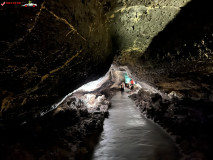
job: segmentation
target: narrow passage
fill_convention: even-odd
[[[129,98],[127,93],[123,92],[117,92],[115,96],[111,99],[112,107],[109,111],[110,113],[109,119],[105,119],[104,126],[104,130],[100,138],[100,142],[96,147],[92,159],[95,160],[180,160],[180,155],[177,148],[174,143],[169,136],[162,131],[159,127],[149,120],[142,116],[136,107],[133,101]]]

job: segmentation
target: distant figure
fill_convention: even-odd
[[[130,82],[132,86],[134,83],[133,79],[132,78]]]
[[[121,87],[120,89],[122,90],[120,91],[124,91],[124,84],[122,82]]]
[[[129,84],[127,83],[124,85],[128,88],[129,88]]]
[[[126,72],[122,75],[124,75],[125,83],[125,87],[129,88],[130,80],[131,80],[127,73]]]
[[[134,90],[134,85],[132,83],[130,89],[133,90]]]

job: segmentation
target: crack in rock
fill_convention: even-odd
[[[69,26],[71,30],[72,31],[70,31],[65,35],[67,36],[71,33],[73,32],[80,36],[85,42],[86,40],[77,30],[77,29],[64,18],[57,16],[54,12],[49,10],[45,7],[43,8],[48,11],[50,14],[56,18],[56,20],[59,20],[63,22]]]

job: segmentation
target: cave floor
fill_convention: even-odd
[[[103,159],[112,160],[118,159],[122,160],[133,159],[135,160],[140,159],[152,160],[156,159],[171,160],[176,160],[180,159],[180,155],[176,146],[170,137],[159,127],[151,121],[142,116],[136,107],[134,103],[128,96],[129,94],[126,92],[117,92],[111,101],[113,107],[109,110],[110,114],[109,118],[105,120],[104,125],[104,130],[100,138],[99,144],[96,147],[92,159],[105,160]]]

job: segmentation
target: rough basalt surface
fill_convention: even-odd
[[[213,156],[211,152],[213,141],[211,127],[213,122],[212,119],[213,112],[212,108],[213,96],[213,67],[212,58],[213,26],[213,19],[210,18],[212,14],[210,1],[192,0],[190,1],[160,0],[158,1],[130,1],[120,1],[121,8],[115,8],[114,16],[111,17],[112,32],[115,33],[114,39],[117,44],[116,52],[117,51],[122,53],[115,58],[115,63],[119,65],[127,65],[131,70],[133,75],[140,81],[146,82],[152,85],[160,93],[165,93],[167,98],[165,96],[157,94],[151,94],[143,88],[138,94],[132,97],[142,112],[176,136],[176,140],[184,154],[188,155],[187,159],[212,159]],[[122,23],[115,23],[119,21]],[[118,29],[116,26],[120,26]]]
[[[190,0],[180,0],[182,1],[174,0],[139,0],[141,1],[135,0],[119,0],[115,1],[111,0],[110,3],[110,10],[107,14],[109,18],[110,32],[112,35],[114,50],[122,53],[123,56],[128,57],[137,57],[143,55],[144,51],[148,48],[150,43],[151,43],[153,38],[158,35],[158,33],[165,29],[169,23],[169,22],[173,20],[182,9]]]
[[[3,159],[14,160],[12,159],[21,160],[37,159],[44,160],[50,159],[59,160],[90,159],[93,152],[94,148],[98,141],[100,134],[103,129],[103,123],[105,118],[109,116],[108,110],[111,105],[110,105],[109,101],[113,94],[115,89],[105,90],[107,88],[102,88],[97,92],[92,94],[96,96],[95,100],[96,102],[99,96],[104,96],[106,97],[95,106],[93,110],[88,110],[88,105],[82,97],[87,93],[83,93],[74,94],[68,97],[55,109],[45,114],[45,116],[29,121],[17,127],[1,130],[0,135],[0,159]]]
[[[156,86],[163,86],[159,83],[168,82],[174,82],[181,79],[195,81],[195,83],[205,84],[209,90],[212,90],[212,80],[213,66],[212,61],[213,25],[213,21],[210,17],[212,14],[210,1],[205,1],[205,4],[202,0],[182,1],[176,1],[160,0],[151,2],[147,1],[135,2],[136,1],[126,2],[122,1],[120,10],[118,12],[119,7],[109,13],[116,12],[115,16],[111,22],[114,27],[112,27],[113,35],[117,35],[115,37],[117,44],[117,51],[122,53],[116,58],[116,63],[123,65],[129,65],[132,71],[135,72],[138,77]],[[144,12],[143,12],[137,8],[143,8]],[[131,29],[132,25],[135,27]],[[122,24],[123,26],[117,27]],[[128,31],[124,31],[125,28]],[[118,21],[121,23],[116,23]]]
[[[212,107],[213,103],[207,99],[203,98],[199,99],[194,99],[184,96],[180,98],[177,98],[177,95],[173,93],[169,94],[170,98],[163,96],[163,97],[158,93],[151,93],[142,89],[138,93],[130,96],[135,102],[140,111],[149,118],[154,120],[155,122],[159,124],[168,132],[172,135],[175,136],[175,140],[181,149],[182,153],[185,155],[185,159],[200,159],[204,160],[212,158],[212,154],[211,150],[213,146],[212,131],[211,127],[213,123],[213,117],[212,119],[213,112]]]
[[[21,123],[26,120],[38,117],[41,111],[47,109],[61,98],[75,89],[87,81],[102,75],[107,71],[112,61],[112,56],[110,38],[107,29],[104,6],[104,2],[100,1],[80,1],[76,0],[70,1],[65,0],[57,1],[46,0],[37,2],[38,6],[34,8],[28,7],[20,7],[20,5],[6,5],[0,8],[0,17],[1,21],[0,32],[0,94],[0,119],[4,119],[0,123],[9,124]]]

